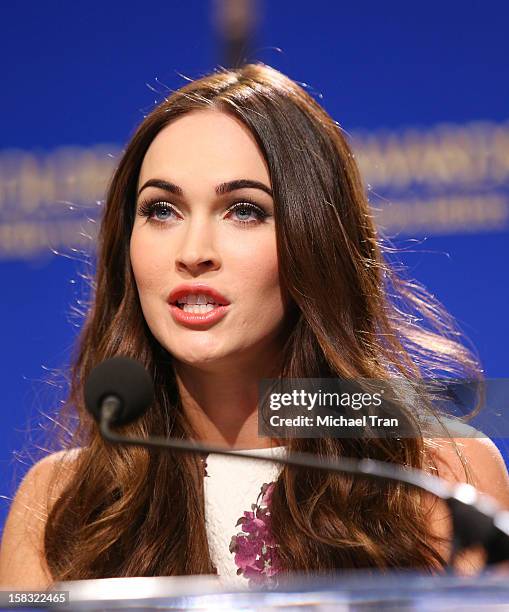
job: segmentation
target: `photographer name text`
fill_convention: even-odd
[[[270,425],[274,427],[313,427],[317,426],[334,427],[364,427],[368,426],[375,427],[399,427],[399,420],[396,418],[390,418],[380,417],[376,415],[364,415],[354,418],[349,418],[342,415],[335,417],[328,415],[323,416],[317,415],[316,417],[301,415],[293,417],[282,417],[279,415],[272,415],[270,418]]]

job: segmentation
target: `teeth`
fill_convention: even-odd
[[[196,304],[201,305],[212,304],[216,304],[212,298],[203,294],[189,294],[178,299],[178,304]]]
[[[215,308],[214,304],[202,304],[198,305],[194,304],[184,304],[183,309],[185,312],[197,314],[204,314],[211,311]]]

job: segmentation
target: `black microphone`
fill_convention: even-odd
[[[139,418],[148,408],[154,399],[153,383],[147,371],[139,362],[124,356],[118,356],[103,361],[90,372],[84,388],[85,403],[88,410],[99,423],[103,417],[107,417],[108,423],[117,426],[127,424]]]
[[[418,469],[370,459],[358,459],[343,457],[332,460],[307,453],[293,452],[284,457],[270,457],[271,462],[323,470],[335,473],[343,473],[396,482],[404,483],[432,494],[446,502],[451,513],[453,534],[450,567],[459,552],[477,545],[483,546],[487,554],[486,561],[487,566],[509,560],[509,511],[501,510],[497,502],[488,496],[481,497],[479,493],[473,486],[463,483],[453,485],[442,479]],[[92,370],[85,384],[85,403],[88,410],[99,424],[102,435],[108,442],[152,448],[166,448],[202,454],[218,454],[267,461],[266,457],[243,451],[232,452],[223,448],[191,441],[157,436],[142,438],[122,436],[111,430],[109,426],[121,426],[134,421],[144,414],[154,400],[154,391],[152,381],[148,373],[140,363],[127,357],[117,356],[104,361]]]

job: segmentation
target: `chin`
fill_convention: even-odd
[[[221,352],[217,350],[198,350],[182,353],[178,351],[174,352],[171,352],[176,360],[193,367],[206,367],[213,366],[215,364],[219,366],[233,356],[229,353]]]

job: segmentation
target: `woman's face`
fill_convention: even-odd
[[[268,168],[253,136],[243,123],[229,115],[215,110],[199,110],[179,118],[163,129],[153,140],[143,160],[138,183],[136,213],[130,244],[130,258],[144,316],[153,335],[176,360],[212,371],[216,366],[251,366],[257,360],[268,360],[280,348],[278,339],[285,313],[284,300],[279,281],[273,201]],[[222,294],[229,302],[221,318],[205,323],[181,321],[170,302],[170,293],[183,283],[192,285],[204,283]],[[259,183],[239,188],[228,183],[241,180]],[[156,181],[169,183],[166,188],[147,184]],[[154,208],[146,205],[151,202],[158,203]]]

